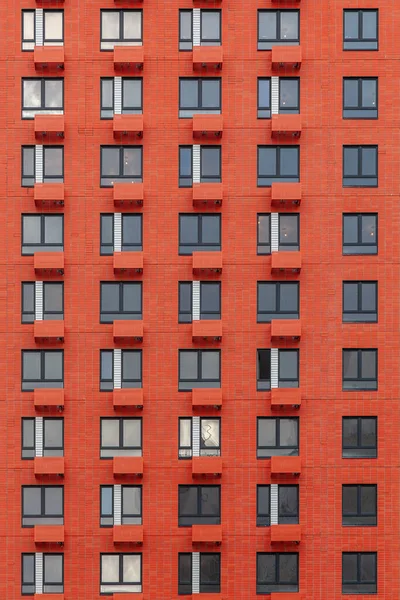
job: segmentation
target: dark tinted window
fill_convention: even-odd
[[[358,390],[377,390],[378,386],[377,377],[377,349],[343,349],[343,390],[347,391]]]
[[[138,282],[100,282],[100,323],[111,323],[115,320],[142,320],[142,283]]]
[[[299,163],[300,157],[300,153],[299,146],[258,146],[258,176],[257,183],[258,187],[267,187],[271,186],[273,182],[299,182],[300,165]]]
[[[63,251],[64,228],[63,215],[45,214],[22,214],[22,255],[32,255],[36,252],[48,252]]]
[[[181,78],[179,81],[179,116],[184,117],[190,117],[197,113],[221,113],[221,79],[217,78],[204,78],[200,79],[194,78]]]
[[[378,10],[346,10],[344,12],[344,33],[343,50],[378,50]]]
[[[271,254],[271,231],[277,231],[278,237],[278,246],[273,250],[286,251],[298,251],[300,248],[300,215],[297,213],[291,214],[275,213],[271,214],[257,214],[257,254]]]
[[[271,118],[271,78],[258,78],[258,118]]]
[[[343,78],[343,118],[362,119],[368,119],[377,118],[378,114],[378,78]]]
[[[343,281],[343,322],[377,322],[378,283],[375,281]]]
[[[273,592],[297,592],[299,588],[298,574],[299,568],[298,553],[257,553],[257,594],[269,594]]]
[[[271,214],[257,214],[257,254],[271,254]]]
[[[62,350],[46,350],[41,351],[31,350],[22,350],[22,391],[32,391],[39,388],[64,388],[64,383],[63,379],[64,375],[64,358]]]
[[[179,350],[179,391],[190,390],[194,388],[220,388],[221,384],[220,355],[220,351],[216,350]]]
[[[193,251],[221,251],[221,216],[218,214],[204,214],[200,215],[191,213],[189,214],[179,214],[179,254],[192,254]]]
[[[271,353],[270,349],[257,349],[257,390],[269,390],[271,386]]]
[[[179,282],[179,322],[192,322],[192,308],[195,304],[195,312],[199,311],[197,318],[209,320],[219,320],[221,317],[221,286],[220,282],[192,282]]]
[[[22,486],[22,527],[29,527],[43,524],[50,525],[64,525],[64,499],[63,486]]]
[[[343,146],[343,187],[378,187],[378,146]]]
[[[271,502],[271,485],[257,485],[257,526],[268,526],[271,524],[298,524],[299,520],[299,489],[297,485],[284,485],[274,486],[273,494],[273,501]]]
[[[377,254],[378,248],[378,215],[374,213],[353,213],[343,214],[343,254]]]
[[[300,113],[300,78],[291,78],[279,77],[279,113],[292,114]]]
[[[221,490],[220,486],[210,485],[201,486],[191,485],[180,485],[178,488],[178,520],[179,526],[190,526],[196,524],[220,524],[220,494]]]
[[[273,46],[280,45],[299,45],[299,28],[300,12],[297,10],[258,10],[258,50],[270,50]]]
[[[269,322],[274,319],[299,319],[299,282],[257,282],[257,322]]]
[[[216,46],[221,44],[221,10],[216,10],[200,9],[200,46]],[[193,44],[193,10],[179,10],[179,50],[192,50]],[[198,25],[196,20],[196,30]]]
[[[142,172],[143,152],[141,146],[101,146],[101,179],[100,183],[101,187],[112,187],[114,183],[118,182],[129,183],[135,183],[142,182]]]
[[[299,387],[299,350],[291,350],[281,349],[278,353],[278,387],[287,388],[294,388]]]
[[[377,554],[374,552],[361,552],[357,553],[345,552],[342,555],[342,594],[377,594]]]
[[[343,458],[377,458],[377,417],[343,417],[342,422],[342,454]]]
[[[342,485],[342,525],[347,526],[375,526],[377,523],[377,485]]]
[[[200,179],[199,183],[221,183],[221,146],[200,146],[200,156],[198,156],[198,146],[179,146],[179,187],[192,187],[193,183],[193,171],[194,165],[199,163],[200,171]]]
[[[259,417],[257,420],[257,458],[268,458],[272,456],[298,455],[299,451],[299,418],[270,418]]]
[[[121,251],[125,252],[130,251],[142,251],[142,214],[124,214],[115,213],[111,214],[101,214],[100,241],[100,255],[112,255],[114,251],[115,234],[121,235]]]

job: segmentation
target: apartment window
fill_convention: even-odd
[[[179,282],[179,323],[188,323],[192,322],[193,316],[193,305],[199,306],[199,311],[197,318],[208,320],[217,320],[221,319],[221,282]],[[197,307],[195,311],[197,314]]]
[[[37,114],[62,114],[64,110],[64,80],[61,78],[38,78],[34,79],[28,78],[22,78],[22,118],[33,118]]]
[[[298,592],[299,588],[299,557],[298,553],[257,553],[257,583],[256,588],[257,594],[269,594],[275,592]]]
[[[143,91],[142,78],[124,78],[121,78],[121,95],[120,106],[118,103],[118,108],[121,114],[141,114],[143,111]],[[113,119],[116,107],[114,89],[116,84],[114,78],[101,78],[100,82],[101,116],[102,119]]]
[[[22,486],[22,527],[31,527],[35,525],[64,525],[64,490],[63,486]]]
[[[221,10],[212,10],[200,9],[200,20],[199,24],[200,28],[199,37],[199,42],[196,36],[196,42],[194,45],[207,46],[216,46],[221,45]],[[179,50],[192,50],[194,42],[193,37],[193,23],[194,19],[192,10],[179,10]],[[196,34],[198,26],[196,14]]]
[[[179,216],[179,255],[190,255],[195,251],[221,251],[221,214],[181,214]]]
[[[269,458],[272,456],[297,456],[299,453],[299,418],[275,418],[259,417],[257,420],[257,458]]]
[[[272,524],[299,524],[299,486],[295,485],[278,485],[274,484],[271,494],[271,485],[257,485],[257,526],[269,526]],[[274,499],[271,502],[271,495]]]
[[[376,526],[377,522],[377,485],[342,485],[342,526]]]
[[[179,526],[189,526],[199,524],[205,524],[218,525],[221,521],[221,487],[217,485],[204,485],[200,486],[192,485],[178,485],[178,522]]]
[[[295,388],[299,387],[299,354],[298,350],[274,349],[272,351],[277,353],[277,358],[278,368],[277,373],[272,373],[277,379],[277,386],[284,388]],[[271,349],[257,349],[257,390],[261,391],[271,389]]]
[[[119,523],[122,525],[142,525],[142,486],[120,485],[120,505],[116,502],[114,497],[117,492],[114,485],[104,485],[100,487],[100,527],[111,527]]]
[[[343,118],[348,119],[376,119],[378,116],[378,78],[343,78]]]
[[[257,349],[257,390],[269,390],[271,387],[271,349]]]
[[[273,46],[282,45],[298,45],[300,40],[299,22],[300,18],[300,14],[298,10],[258,10],[258,50],[271,50]]]
[[[210,417],[200,417],[194,421],[192,417],[183,417],[179,419],[179,449],[178,454],[179,458],[193,458],[194,451],[195,446],[200,456],[221,456],[221,419]],[[196,434],[199,430],[199,436]]]
[[[114,251],[114,242],[116,233],[121,234],[121,251],[126,252],[143,251],[143,233],[142,214],[134,214],[124,213],[120,215],[121,223],[119,223],[119,214],[117,223],[115,223],[116,217],[114,213],[100,215],[100,255],[113,255]]]
[[[205,553],[201,552],[199,555],[199,593],[220,593],[220,579],[221,557],[220,553]],[[178,595],[192,595],[192,553],[179,553],[178,558]]]
[[[129,183],[135,183],[142,182],[143,172],[143,151],[142,146],[101,146],[101,176],[100,183],[101,187],[112,187],[116,182]]]
[[[194,165],[200,170],[200,179],[197,183],[219,183],[222,181],[221,172],[221,146],[179,146],[179,187],[192,187],[193,183],[193,177]]]
[[[115,45],[132,46],[142,45],[143,14],[142,10],[101,10],[101,50],[113,50]]]
[[[221,78],[180,78],[179,83],[179,117],[191,117],[195,114],[221,114]]]
[[[100,323],[111,323],[116,320],[142,320],[142,282],[100,282]]]
[[[57,214],[22,214],[22,255],[32,255],[36,252],[52,252],[63,251],[64,247],[64,219],[63,215]]]
[[[43,183],[60,183],[64,182],[64,146],[22,146],[21,150],[22,154],[22,179],[21,183],[22,187],[33,187],[35,183],[36,173],[36,154],[39,148],[43,148],[43,171],[42,175]]]
[[[64,14],[62,10],[43,10],[43,46],[62,46],[64,42]],[[36,10],[22,10],[22,50],[27,51],[33,51],[36,44]]]
[[[257,322],[269,322],[274,319],[299,319],[299,282],[257,282]]]
[[[293,114],[298,114],[300,111],[300,78],[279,77],[278,82],[278,99],[278,113]],[[272,98],[271,85],[271,78],[258,78],[258,118],[271,118],[271,102]]]
[[[42,311],[40,315],[41,319],[46,320],[64,320],[64,286],[63,282],[42,282]],[[36,292],[36,287],[35,282],[22,282],[21,295],[22,323],[34,323],[35,318]]]
[[[22,391],[32,391],[39,388],[64,388],[64,361],[63,350],[22,350]]]
[[[362,213],[354,214],[348,213],[343,215],[343,254],[347,255],[377,254],[378,250],[378,215],[375,213]]]
[[[300,151],[299,146],[258,146],[258,176],[257,183],[258,187],[270,187],[275,182],[299,182],[300,178]]]
[[[298,251],[300,248],[300,239],[299,235],[300,225],[300,216],[298,213],[288,214],[278,214],[274,213],[273,218],[273,223],[271,223],[271,214],[257,214],[257,254],[263,255],[271,253],[271,233],[278,236],[278,245],[276,250],[281,251]]]
[[[100,590],[100,594],[127,593],[135,592],[140,593],[142,590],[142,555],[138,553],[126,553],[122,554],[114,553],[109,554],[100,554],[100,573],[101,577]]]
[[[375,281],[343,281],[343,322],[377,322],[378,283]]]
[[[111,458],[117,456],[142,456],[142,418],[100,418],[101,442],[100,458]]]
[[[112,391],[114,388],[114,380],[121,378],[121,388],[142,388],[142,350],[121,350],[117,349],[116,351],[112,350],[100,350],[100,391]]]
[[[64,593],[64,555],[57,553],[42,553],[43,569],[43,577],[42,581],[43,587],[43,594],[47,594]],[[36,595],[36,554],[32,553],[27,554],[23,553],[22,558],[21,574],[22,576],[22,595]]]
[[[342,555],[342,594],[377,594],[377,552],[344,552]]]
[[[378,390],[377,373],[377,349],[343,349],[343,391],[362,390]]]
[[[179,350],[179,391],[191,390],[194,388],[221,388],[221,382],[220,351],[208,350]]]
[[[377,458],[377,417],[351,417],[343,417],[342,422],[342,458]]]
[[[343,146],[343,187],[378,187],[378,146]]]
[[[43,441],[40,449],[43,456],[64,456],[64,422],[63,418],[42,418],[43,437]],[[39,448],[36,448],[36,422],[35,418],[22,418],[22,433],[21,437],[22,443],[22,450],[21,459],[33,459],[38,452]]]
[[[258,78],[257,97],[257,114],[258,118],[271,119],[271,78]]]
[[[378,50],[378,10],[355,10],[347,9],[343,11],[344,21],[344,31],[343,50]]]

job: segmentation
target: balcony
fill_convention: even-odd
[[[52,543],[56,543],[62,545],[64,544],[64,525],[34,525],[34,540],[35,544]]]
[[[65,129],[64,124],[64,115],[40,115],[36,114],[34,120],[34,126],[35,136],[41,138],[47,135],[54,135],[63,138]]]
[[[287,251],[279,252],[272,252],[271,259],[271,271],[287,271],[294,273],[298,273],[301,271],[302,261],[301,251],[293,251],[285,252]]]
[[[195,183],[192,188],[193,194],[193,205],[210,205],[221,206],[223,198],[223,189],[222,184],[218,183]]]
[[[273,388],[271,391],[271,408],[288,407],[299,408],[301,405],[301,390],[298,388]]]
[[[114,115],[113,122],[113,131],[114,137],[120,138],[122,134],[123,135],[129,135],[127,134],[135,135],[139,138],[143,137],[143,114],[125,114],[123,115]]]
[[[289,135],[295,137],[300,137],[302,129],[302,125],[301,118],[300,114],[273,114],[272,117],[272,123],[271,132],[272,136],[285,135]]]
[[[34,475],[37,476],[64,476],[65,468],[64,461],[64,457],[34,457]]]
[[[113,458],[113,472],[114,476],[135,475],[141,477],[143,476],[143,459],[141,456],[131,457],[117,456]]]
[[[219,388],[203,388],[205,389],[197,388],[192,389],[192,408],[201,407],[213,407],[217,409],[220,409],[222,405],[222,390]]]
[[[143,388],[137,388],[133,389],[113,389],[113,408],[121,408],[126,407],[142,409],[143,407]]]
[[[296,69],[300,69],[302,60],[302,55],[301,46],[273,46],[271,53],[272,66],[277,68],[290,66]]]
[[[222,458],[218,456],[200,456],[196,457],[192,457],[192,476],[198,476],[205,475],[214,476],[218,477],[222,475]]]
[[[34,199],[36,206],[41,207],[44,205],[64,206],[64,200],[65,194],[64,183],[34,183]]]
[[[192,525],[192,544],[201,543],[211,543],[219,545],[222,543],[222,527],[218,525]]]
[[[34,268],[35,272],[41,273],[63,275],[64,273],[64,252],[35,252],[34,255]]]
[[[223,119],[222,115],[214,114],[195,114],[193,117],[193,137],[222,137],[223,129]]]
[[[113,265],[114,273],[123,273],[131,271],[139,274],[143,273],[143,252],[114,252],[113,259]]]
[[[301,319],[276,319],[271,321],[271,338],[290,339],[294,341],[298,341],[301,336]]]
[[[34,321],[34,335],[35,341],[40,341],[55,340],[60,342],[64,341],[64,320],[42,320],[40,321]]]
[[[281,183],[277,182],[272,184],[271,189],[271,203],[276,204],[282,204],[291,203],[295,205],[300,205],[301,201],[302,193],[302,187],[301,183]]]
[[[223,61],[223,51],[222,46],[193,46],[193,68],[204,68],[213,67],[217,69],[222,69]]]
[[[114,183],[113,189],[113,193],[114,205],[118,206],[121,205],[135,205],[142,206],[144,198],[144,190],[143,183]]]
[[[35,69],[40,70],[47,68],[60,69],[64,69],[64,46],[34,46],[34,59]]]
[[[119,342],[119,341],[142,342],[143,340],[143,320],[119,320],[113,322],[113,333],[114,341]]]
[[[219,342],[222,338],[222,321],[218,320],[194,320],[192,323],[192,337],[193,341],[206,340]]]
[[[113,544],[135,544],[139,545],[143,544],[143,526],[139,525],[119,525],[113,527]]]
[[[34,389],[34,404],[35,408],[57,408],[60,410],[64,410],[64,389],[52,389]]]
[[[301,458],[298,456],[271,456],[271,475],[278,475],[282,474],[298,476],[301,472]]]
[[[192,253],[192,268],[193,272],[199,271],[200,272],[205,272],[222,273],[222,252],[215,251],[205,252],[198,251]]]
[[[142,70],[144,65],[144,51],[143,46],[115,46],[113,53],[114,68],[129,68],[133,69]]]
[[[275,525],[271,525],[271,543],[295,543],[299,544],[301,540],[301,526],[297,524],[279,524]]]

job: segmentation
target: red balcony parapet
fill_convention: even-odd
[[[219,69],[221,69],[223,64],[223,51],[222,46],[193,46],[193,67],[205,67],[214,66]]]
[[[64,389],[60,388],[42,389],[38,388],[34,390],[34,406],[38,408],[43,407],[57,407],[62,410],[64,406]]]
[[[143,526],[139,525],[118,525],[113,527],[113,540],[114,544],[118,544],[133,543],[139,545],[143,544]]]
[[[193,271],[205,271],[218,273],[222,273],[222,252],[216,251],[209,251],[205,252],[197,251],[192,254],[193,265],[192,267]]]
[[[302,123],[300,114],[273,114],[272,117],[272,123],[271,132],[272,136],[282,134],[291,135],[295,137],[300,137],[302,129]]]
[[[272,183],[271,190],[271,203],[277,204],[292,203],[296,205],[300,205],[301,201],[302,193],[302,187],[301,183],[280,182]]]
[[[64,69],[64,46],[34,46],[34,63],[36,69],[40,68],[41,69],[46,67],[53,68]]]
[[[64,525],[34,525],[34,540],[35,544],[49,543],[53,543],[64,544]]]
[[[114,67],[128,67],[135,68],[141,70],[143,69],[144,61],[144,50],[143,46],[122,46],[114,45]]]
[[[65,191],[64,187],[64,183],[34,183],[34,200],[36,205],[40,207],[43,205],[49,205],[64,206]]]
[[[214,407],[220,409],[222,405],[222,390],[219,388],[194,388],[192,391],[192,407]]]
[[[34,334],[35,340],[41,340],[54,339],[58,341],[64,341],[64,320],[39,320],[34,322]]]
[[[289,338],[296,341],[300,340],[301,334],[301,319],[275,319],[271,321],[271,338]]]
[[[193,205],[214,205],[218,206],[222,205],[223,195],[223,189],[222,184],[218,183],[195,183],[192,188],[193,192]]]
[[[49,272],[60,275],[64,275],[64,252],[35,252],[34,255],[34,267],[35,271],[42,272]]]
[[[214,543],[218,545],[222,544],[222,527],[219,525],[192,525],[192,543]]]
[[[192,457],[192,476],[205,475],[218,476],[222,476],[222,458],[218,456],[200,456],[196,457]]]
[[[272,46],[271,57],[273,67],[282,67],[291,65],[295,68],[299,69],[301,67],[302,57],[302,53],[301,46],[297,45],[293,46]]]
[[[114,408],[125,407],[137,408],[142,409],[143,407],[143,388],[128,389],[113,389],[113,404]]]
[[[141,477],[143,474],[143,459],[141,456],[131,457],[117,456],[113,458],[113,472],[114,476],[127,475],[136,475]]]
[[[271,543],[283,543],[287,542],[300,543],[301,539],[301,526],[297,524],[277,524],[275,525],[271,525]]]
[[[301,474],[301,458],[298,456],[271,456],[271,474],[274,475],[280,474],[297,475]]]
[[[193,117],[193,137],[202,137],[207,135],[211,135],[213,137],[221,137],[223,132],[223,116],[219,114],[194,114]]]
[[[113,130],[114,136],[120,137],[120,135],[136,134],[140,139],[143,135],[143,114],[122,114],[120,115],[114,115],[113,122]]]
[[[64,457],[34,457],[34,472],[35,476],[49,475],[58,476],[63,476],[65,471]]]
[[[192,340],[204,340],[221,341],[222,337],[222,321],[218,320],[194,320],[192,323]]]
[[[129,204],[136,204],[142,207],[144,196],[144,190],[143,183],[114,183],[113,190],[114,205]]]
[[[301,405],[301,388],[273,388],[271,391],[271,405],[273,408],[282,407],[288,407],[299,408]]]
[[[121,272],[132,271],[138,273],[143,273],[143,252],[114,252],[113,259],[113,264],[114,272]]]
[[[36,137],[40,136],[41,137],[47,134],[58,134],[60,137],[64,137],[64,133],[65,129],[64,124],[64,115],[58,115],[52,114],[47,115],[36,114],[34,120],[34,129]]]
[[[118,320],[113,322],[113,336],[115,341],[123,339],[138,342],[143,342],[143,320]]]
[[[302,263],[302,256],[300,251],[280,251],[276,252],[272,252],[271,259],[271,271],[290,271],[294,273],[299,273],[301,269]]]

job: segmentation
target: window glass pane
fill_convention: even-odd
[[[297,555],[290,554],[286,553],[281,553],[279,556],[279,580],[284,582],[288,584],[297,584],[298,579],[297,566]]]
[[[220,11],[213,11],[201,10],[201,40],[220,40]]]
[[[200,553],[200,583],[219,583],[219,570],[220,568],[219,555],[212,554],[208,554]]]
[[[205,244],[220,244],[220,216],[218,215],[213,216],[209,215],[203,215],[201,223],[202,225],[202,242]]]
[[[299,234],[298,225],[299,221],[296,215],[279,215],[279,238],[280,243],[287,244],[298,244],[299,240]]]
[[[101,79],[101,103],[103,109],[113,109],[114,102],[113,101],[113,91],[114,83],[113,79]]]
[[[361,499],[360,497],[361,503],[361,512],[364,514],[376,514],[376,486],[363,485],[360,489]]]
[[[141,488],[128,486],[122,486],[122,507],[123,515],[141,515]]]
[[[200,287],[200,304],[202,312],[212,312],[216,313],[220,312],[220,287],[218,283],[213,284],[202,284]]]
[[[343,170],[344,176],[358,176],[358,159],[359,155],[358,148],[354,147],[345,147],[344,150],[343,166]]]
[[[348,11],[344,11],[344,19],[345,39],[358,39],[358,12]]]
[[[270,350],[257,350],[258,366],[258,373],[257,375],[259,380],[270,380]]]
[[[125,284],[123,287],[123,310],[129,312],[129,311],[136,312],[141,311],[141,304],[142,290],[141,285],[136,284],[128,285]]]
[[[48,554],[43,556],[44,564],[44,582],[49,583],[62,583],[63,579],[63,565],[62,556],[56,555]]]
[[[376,80],[368,79],[364,79],[362,82],[362,107],[375,108],[377,104],[377,84]]]
[[[376,228],[377,220],[376,215],[362,215],[362,243],[371,243],[376,242],[377,234]]]
[[[373,418],[366,418],[361,420],[361,442],[362,446],[376,447],[376,420]]]
[[[63,107],[63,81],[61,80],[50,79],[45,81],[45,104],[46,108],[59,108]]]
[[[368,148],[364,147],[362,150],[362,174],[366,176],[375,176],[377,171],[377,152],[376,148]]]
[[[201,177],[220,177],[220,161],[221,153],[220,148],[216,147],[201,147]]]
[[[258,242],[261,244],[270,244],[270,215],[258,215]]]
[[[298,175],[298,158],[299,156],[297,148],[280,148],[280,174],[283,176],[294,176]]]
[[[216,447],[218,448],[220,444],[220,421],[217,419],[201,418],[201,443],[202,447],[212,448]]]
[[[272,447],[276,446],[276,419],[258,419],[258,446],[262,447],[264,446],[268,447]]]
[[[192,313],[192,286],[191,282],[181,282],[179,285],[179,310],[183,312]]]
[[[281,31],[281,40],[298,40],[298,13],[289,11],[283,11],[280,13],[281,21],[280,19]]]
[[[46,487],[44,491],[45,495],[45,509],[46,515],[63,515],[63,488],[56,486],[52,486],[50,487]]]
[[[192,11],[188,11],[180,10],[180,39],[190,41],[192,38]]]
[[[362,357],[361,374],[362,378],[376,378],[376,351],[362,351]]]
[[[358,84],[358,80],[354,79],[344,79],[344,106],[347,108],[356,108],[359,103],[358,90],[359,86]]]
[[[123,20],[124,24],[123,31],[123,35],[124,39],[129,39],[140,40],[142,36],[141,33],[141,11],[123,11]]]
[[[195,244],[198,243],[198,216],[181,215],[180,218],[180,241],[182,244],[189,243]]]
[[[270,486],[266,485],[259,485],[257,488],[257,513],[260,515],[270,515]]]
[[[123,419],[123,447],[141,447],[141,421],[138,419]]]
[[[33,80],[25,79],[23,82],[23,108],[36,108],[41,106],[41,80],[37,79]]]
[[[272,176],[276,175],[277,171],[276,154],[276,149],[272,147],[259,147],[259,163],[258,167],[260,176]]]
[[[119,555],[101,555],[101,581],[104,583],[114,583],[119,581]]]
[[[343,581],[350,582],[357,582],[358,579],[357,574],[357,555],[355,554],[345,553],[347,554],[343,554],[342,563],[342,575]]]
[[[119,310],[120,289],[120,285],[115,283],[101,283],[101,310],[111,312],[118,312]]]
[[[23,165],[22,166],[23,172],[23,176],[28,177],[34,177],[35,169],[34,165],[35,157],[35,149],[32,147],[23,147],[22,150]]]
[[[55,11],[49,10],[44,12],[44,22],[45,38],[46,40],[61,41],[63,40],[63,11]]]
[[[141,148],[128,148],[124,147],[123,152],[123,172],[124,176],[141,177]]]
[[[266,584],[272,584],[276,582],[276,556],[273,554],[267,554],[263,555],[258,555],[257,559],[257,579],[259,583]]]
[[[297,283],[291,284],[280,285],[280,312],[296,312],[298,309],[298,295],[299,287]]]
[[[44,446],[48,448],[61,448],[63,444],[63,419],[44,419],[43,425],[44,427]]]
[[[376,289],[376,283],[362,283],[362,296],[361,307],[363,311],[376,311],[376,296],[377,298]]]
[[[35,308],[35,283],[24,283],[22,287],[22,312],[34,312]]]
[[[198,79],[180,79],[180,109],[189,108],[193,108],[198,107],[199,102],[198,93]],[[181,163],[181,168],[180,170],[181,174],[185,174],[182,170],[182,167],[186,173],[187,172],[191,173],[191,165],[190,168],[190,172],[187,163],[189,159],[189,152],[183,152],[189,149],[182,148],[180,149],[181,157],[180,156]],[[183,159],[183,166],[182,164]]]
[[[106,380],[112,380],[113,376],[113,351],[101,351],[101,379]]]
[[[63,241],[63,218],[60,214],[60,216],[44,216],[44,242],[47,244],[61,244]]]
[[[293,419],[281,419],[279,424],[280,428],[280,446],[297,446],[298,442],[298,437],[297,433],[298,429],[298,424],[297,420]]]
[[[179,173],[181,177],[192,177],[192,148],[184,147],[179,147]],[[197,106],[197,98],[196,103],[194,106]]]
[[[373,11],[362,11],[362,23],[363,39],[377,39],[377,13]]]
[[[23,490],[23,512],[24,516],[36,516],[41,515],[41,489],[38,487],[24,487]]]
[[[276,311],[276,284],[272,283],[260,283],[258,286],[258,306],[260,311],[267,312],[272,312]]]
[[[59,148],[44,148],[44,176],[61,176],[63,172],[63,148],[61,147]]]
[[[179,419],[179,443],[180,447],[191,448],[192,426],[192,421],[189,417],[188,419]]]
[[[358,243],[358,220],[357,216],[344,215],[343,224],[343,235],[344,243]]]
[[[298,511],[298,488],[294,486],[279,486],[278,490],[279,494],[279,516],[287,516],[296,515]]]
[[[357,419],[348,418],[344,418],[342,422],[343,426],[343,447],[357,447]]]
[[[192,580],[192,571],[191,554],[179,554],[179,584],[190,584],[191,586]]]
[[[122,84],[123,86],[123,107],[126,108],[127,107],[139,109],[142,107],[142,80],[129,80],[123,80]]]
[[[196,486],[179,486],[179,516],[192,516],[197,514],[197,502],[198,492]]]
[[[40,352],[23,352],[23,380],[40,380],[41,376],[41,359]]]
[[[101,487],[101,515],[104,516],[108,515],[113,516],[113,489],[112,485],[107,487]]]
[[[376,563],[376,555],[371,553],[365,553],[360,555],[360,582],[368,582],[375,581]]]
[[[52,380],[62,380],[63,374],[63,356],[62,352],[46,352],[44,356],[44,373],[45,379]]]
[[[343,352],[343,375],[344,379],[356,379],[358,375],[357,369],[358,363],[358,355],[357,351],[347,350]]]
[[[102,17],[101,24],[101,31],[102,39],[106,40],[107,39],[114,40],[119,38],[119,21],[120,23],[119,11],[102,11],[101,16]]]
[[[30,448],[34,447],[35,443],[35,423],[34,419],[22,419],[22,443],[23,447]]]
[[[103,419],[101,422],[101,443],[102,447],[119,447],[119,419]]]
[[[101,172],[103,176],[114,176],[119,175],[119,148],[101,147]]]
[[[280,379],[298,379],[298,355],[297,351],[285,351],[279,351],[279,375]]]
[[[258,79],[258,107],[261,109],[270,109],[271,85],[271,79]]]
[[[113,215],[101,215],[101,244],[108,244],[113,245]],[[123,224],[124,226],[125,219],[123,219]]]
[[[277,40],[277,13],[273,11],[259,11],[259,40]]]
[[[202,352],[201,359],[201,378],[211,380],[218,380],[220,376],[220,372],[219,357],[220,357],[219,352],[208,351]]]
[[[203,80],[202,85],[202,106],[205,108],[214,108],[216,109],[220,107],[220,80]]]
[[[351,486],[345,485],[342,489],[342,507],[343,515],[353,515],[357,514],[358,493],[357,486]]]
[[[211,515],[218,516],[220,513],[220,491],[219,487],[215,486],[203,486],[201,489],[201,511],[202,515]]]
[[[63,309],[63,284],[50,284],[44,283],[44,292],[43,296],[44,300],[44,311],[49,312],[61,312]]]
[[[280,108],[285,109],[297,108],[299,105],[299,79],[280,79]]]
[[[122,356],[122,376],[123,380],[133,380],[140,381],[141,377],[141,352],[133,351],[123,351]]]
[[[33,584],[35,580],[35,554],[24,554],[23,557],[23,583],[27,584],[31,583]]]
[[[27,41],[28,40],[34,40],[35,36],[34,29],[34,11],[23,11],[23,40]]]
[[[124,215],[122,219],[122,236],[123,244],[141,244],[142,240],[142,224],[141,217],[134,215]]]
[[[343,311],[358,311],[358,287],[357,283],[343,283]]]
[[[126,583],[135,583],[140,582],[141,578],[140,576],[141,572],[140,561],[140,555],[123,555],[123,581]]]

